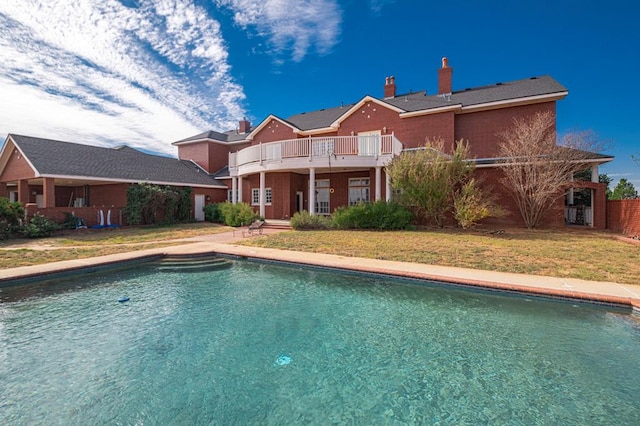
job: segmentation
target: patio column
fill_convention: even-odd
[[[598,183],[599,181],[599,168],[598,164],[594,164],[591,168],[591,182]]]
[[[260,174],[260,178],[259,199],[259,214],[261,217],[265,217],[265,200],[266,196],[265,185],[265,172],[261,170]]]
[[[242,203],[243,202],[242,191],[243,186],[242,183],[243,179],[242,176],[238,176],[237,180],[238,192],[237,197],[237,201],[238,203]]]
[[[231,200],[232,204],[237,204],[238,200],[237,199],[237,177],[232,177],[232,187],[231,191],[232,193]]]
[[[43,208],[50,208],[55,207],[55,186],[53,178],[43,178]]]
[[[8,198],[9,196],[7,189],[7,184],[3,182],[0,182],[0,197],[4,197]]]
[[[26,204],[30,202],[30,197],[28,181],[26,180],[19,180],[18,183],[18,201],[23,204]]]
[[[381,171],[382,167],[381,166],[377,166],[376,168],[375,166],[375,201],[379,201],[381,198]]]
[[[311,215],[315,215],[315,168],[310,168],[309,171],[310,172],[309,177],[309,206],[308,210]]]
[[[385,198],[387,202],[390,202],[392,193],[391,182],[390,175],[385,170]]]

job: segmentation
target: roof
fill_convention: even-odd
[[[436,112],[440,108],[452,107],[461,109],[477,107],[482,105],[556,95],[565,96],[568,90],[550,76],[539,76],[513,81],[455,91],[447,95],[429,95],[424,91],[399,95],[392,98],[376,98],[366,95],[362,100],[373,99],[380,103],[389,105],[400,110],[404,113]],[[283,121],[302,132],[328,128],[339,120],[353,107],[359,103],[355,103],[346,105],[293,115]],[[236,130],[224,133],[210,131],[173,143],[176,144],[206,140],[213,140],[222,142],[243,141],[247,140],[251,132],[262,127],[258,126],[251,128],[249,133],[239,135]],[[270,115],[266,120],[277,116]]]
[[[144,153],[129,147],[107,148],[13,134],[9,134],[7,140],[11,139],[35,169],[37,175],[53,177],[57,176],[91,178],[132,182],[143,182],[195,186],[227,186],[215,179],[191,161],[183,160]]]

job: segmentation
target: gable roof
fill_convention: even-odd
[[[212,140],[223,142],[229,142],[239,140],[246,141],[251,139],[251,133],[261,128],[271,119],[275,118],[304,134],[311,134],[315,131],[331,129],[337,129],[339,123],[356,110],[357,106],[367,101],[374,101],[382,105],[386,104],[392,109],[400,112],[401,117],[408,117],[414,115],[437,113],[445,110],[454,110],[458,112],[468,112],[483,108],[498,107],[502,104],[521,102],[525,103],[540,100],[555,100],[563,98],[568,92],[565,87],[549,76],[542,76],[455,91],[447,95],[427,95],[426,91],[399,95],[392,98],[378,98],[366,95],[358,102],[346,105],[293,115],[286,119],[271,115],[262,121],[260,125],[251,129],[249,133],[240,135],[235,131],[220,133],[212,131],[206,132],[174,143],[174,145],[193,141]]]
[[[217,187],[227,187],[223,183],[215,179],[191,161],[183,160],[144,153],[129,147],[107,148],[13,134],[9,134],[5,143],[12,142],[28,161],[38,177],[74,177],[136,183],[143,182],[160,184]]]

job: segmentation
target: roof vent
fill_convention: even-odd
[[[496,82],[496,86],[500,86],[504,84],[502,82],[498,82],[497,84]]]
[[[532,77],[529,79],[534,80],[539,78],[536,76]]]

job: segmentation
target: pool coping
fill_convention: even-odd
[[[635,285],[523,274],[510,273],[433,265],[294,251],[238,245],[228,242],[221,235],[223,243],[217,242],[213,239],[174,246],[142,250],[111,255],[0,270],[0,287],[40,278],[50,279],[60,274],[83,271],[88,272],[108,267],[124,266],[128,263],[150,261],[163,256],[174,255],[204,254],[209,253],[251,259],[257,259],[367,273],[388,275],[396,277],[432,281],[481,289],[533,295],[626,307],[631,309],[635,314],[640,314],[640,285]]]

